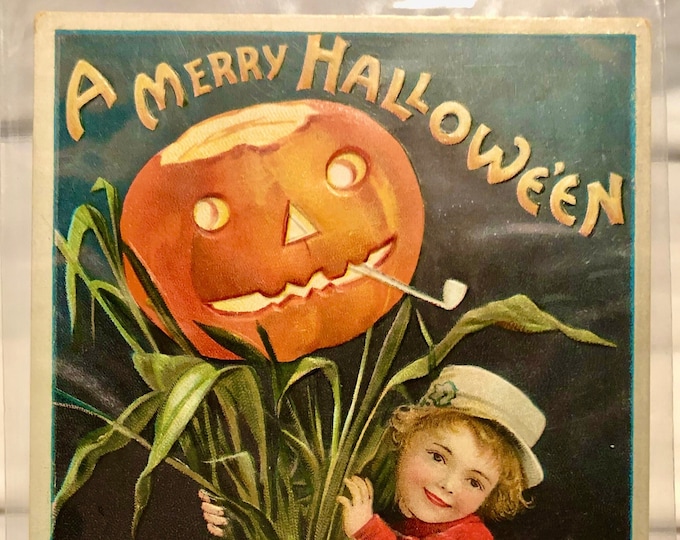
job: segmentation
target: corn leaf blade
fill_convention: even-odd
[[[182,355],[167,355],[159,353],[137,353],[133,355],[133,361],[134,367],[149,387],[155,390],[160,390],[164,391],[174,386],[178,379],[188,370],[204,361],[197,357]]]
[[[169,392],[156,420],[154,440],[146,466],[138,478],[135,489],[135,506],[132,527],[133,535],[136,530],[150,495],[151,485],[151,473],[168,455],[173,446],[196,413],[198,408],[207,394],[213,387],[220,376],[230,370],[239,369],[241,366],[231,366],[218,370],[206,362],[202,362],[187,370],[182,374]]]
[[[254,460],[250,452],[241,452],[226,456],[222,456],[213,461],[217,464],[222,464],[234,483],[240,498],[256,508],[260,508],[260,500],[258,490],[257,473]]]
[[[249,342],[242,338],[224,329],[202,324],[197,322],[196,324],[207,333],[210,338],[229,351],[246,360],[260,364],[270,364],[271,362],[254,346]]]
[[[119,226],[121,217],[121,207],[117,189],[112,184],[100,176],[95,182],[91,189],[92,193],[99,191],[104,190],[106,195],[109,211],[110,220],[113,225],[112,230],[112,236],[113,246],[115,249],[114,253],[116,254],[115,260],[116,264],[120,267],[122,263],[122,252],[120,242]]]
[[[138,434],[146,427],[156,413],[162,402],[162,395],[156,392],[150,392],[134,401],[118,418],[109,425],[92,431],[80,440],[61,486],[53,501],[53,518],[57,515],[65,502],[88,481],[92,475],[97,464],[102,457],[124,447],[132,439],[119,426]]]
[[[132,249],[124,245],[122,249],[125,256],[140,283],[151,302],[156,313],[167,330],[173,339],[182,349],[186,354],[197,356],[198,352],[185,335],[170,311],[166,303],[146,269]]]
[[[489,303],[464,314],[448,333],[432,350],[429,354],[414,361],[395,374],[385,386],[382,396],[398,385],[427,375],[433,365],[438,366],[454,347],[458,343],[466,336],[493,325],[517,332],[538,333],[558,331],[573,340],[590,344],[614,347],[613,343],[600,337],[588,330],[576,328],[565,324],[541,309],[525,295],[516,295],[506,299]]]

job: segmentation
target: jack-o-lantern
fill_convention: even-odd
[[[423,204],[416,176],[406,153],[394,137],[368,115],[350,107],[332,102],[308,100],[258,105],[212,117],[188,129],[178,140],[153,157],[136,176],[124,201],[121,223],[122,238],[142,263],[180,327],[201,354],[224,360],[235,356],[216,343],[196,323],[229,330],[264,350],[257,328],[257,322],[266,330],[278,359],[289,361],[320,348],[340,344],[364,332],[392,307],[403,293],[350,269],[350,265],[366,264],[404,282],[410,281],[419,257],[424,225]],[[127,260],[126,273],[133,296],[150,318],[164,328]]]

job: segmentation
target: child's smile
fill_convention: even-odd
[[[499,476],[499,468],[494,457],[486,447],[480,445],[474,432],[466,426],[459,426],[455,431],[442,429],[420,431],[412,435],[401,455],[397,471],[397,488],[400,499],[400,507],[404,513],[430,523],[443,523],[457,520],[476,512],[497,484]]]
[[[424,491],[427,498],[436,506],[438,506],[444,508],[449,508],[452,506],[432,493],[426,488],[424,488]]]

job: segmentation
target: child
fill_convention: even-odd
[[[399,534],[392,530],[373,510],[373,489],[369,480],[355,476],[345,481],[351,497],[337,497],[343,508],[343,527],[348,537],[357,540],[393,540],[397,538],[433,540],[492,540],[492,536],[480,518],[495,519],[510,518],[530,504],[523,498],[523,491],[543,481],[543,470],[531,449],[545,428],[545,417],[525,394],[502,378],[477,366],[449,366],[443,370],[417,405],[396,409],[391,422],[398,453],[396,472],[396,503],[406,519],[398,526]]]

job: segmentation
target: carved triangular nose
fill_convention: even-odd
[[[318,231],[307,217],[297,208],[291,203],[289,203],[288,212],[284,236],[284,245],[291,244],[305,239],[318,233]]]

